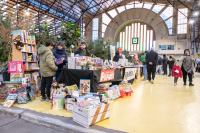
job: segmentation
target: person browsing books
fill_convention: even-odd
[[[53,81],[53,76],[57,73],[55,72],[59,69],[58,68],[55,64],[54,62],[54,58],[53,54],[51,50],[53,49],[54,43],[52,40],[48,39],[47,39],[45,43],[45,46],[43,46],[38,49],[38,53],[40,61],[40,72],[42,77],[41,86],[41,94],[42,96],[41,101],[44,101],[45,99],[50,102],[50,93],[51,85]],[[46,96],[45,93],[45,87],[46,89]],[[47,94],[47,99],[46,97]]]
[[[53,53],[54,56],[57,61],[57,59],[61,60],[61,62],[56,64],[58,68],[57,72],[56,70],[56,76],[55,74],[56,80],[57,81],[59,77],[63,67],[68,61],[66,49],[64,42],[60,41],[59,41],[56,46],[56,49]]]

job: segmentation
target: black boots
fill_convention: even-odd
[[[194,86],[194,83],[193,85],[191,81],[189,84],[189,86]]]

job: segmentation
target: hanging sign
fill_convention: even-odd
[[[122,56],[122,48],[119,48],[118,50],[120,54],[121,58]]]
[[[101,70],[100,81],[101,82],[110,81],[108,80],[113,80],[114,78],[114,69],[110,69],[108,70]]]
[[[132,44],[138,44],[138,38],[133,38],[132,40]]]

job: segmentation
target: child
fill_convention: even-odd
[[[176,62],[172,70],[174,79],[174,86],[178,85],[177,84],[178,79],[179,77],[182,78],[182,73],[180,65],[179,67],[179,62]]]
[[[169,76],[168,74],[169,77],[174,75],[172,73],[173,66],[174,68],[174,63],[175,63],[172,57],[173,56],[170,56],[168,62],[167,62],[169,65]]]

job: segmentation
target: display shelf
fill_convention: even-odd
[[[39,61],[22,61],[25,62],[33,62],[37,63]]]
[[[21,52],[26,53],[33,54],[35,52],[29,52],[23,51]]]

